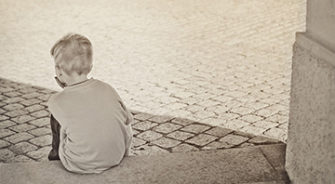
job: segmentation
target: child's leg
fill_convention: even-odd
[[[49,154],[48,157],[49,160],[59,160],[58,152],[60,139],[60,127],[61,127],[57,120],[54,118],[52,114],[51,115],[50,122],[52,133],[52,149]]]

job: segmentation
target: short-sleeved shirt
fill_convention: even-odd
[[[61,126],[60,135],[59,156],[62,163],[67,170],[78,173],[99,173],[113,166],[117,165],[122,161],[123,157],[129,153],[133,133],[132,132],[131,124],[133,120],[133,117],[120,98],[115,89],[108,84],[92,78],[82,83],[71,86],[65,87],[63,91],[55,94],[51,96],[48,102],[48,106],[50,111]]]

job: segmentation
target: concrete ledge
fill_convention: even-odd
[[[217,150],[194,152],[165,154],[148,156],[126,157],[121,164],[100,174],[83,175],[66,172],[59,161],[47,162],[39,162],[4,164],[0,164],[0,183],[13,184],[19,184],[23,183],[27,184],[72,183],[80,184],[97,183],[101,184],[108,183],[204,183],[239,183],[266,182],[285,183],[287,180],[286,172],[281,168],[284,168],[285,148],[284,144],[273,145],[225,150]]]
[[[307,34],[307,33],[302,32],[296,34],[296,43],[294,44],[297,44],[302,47],[308,51],[314,56],[318,58],[322,59],[326,61],[332,65],[335,66],[335,52],[323,45],[319,43],[314,39],[313,40],[312,36]]]

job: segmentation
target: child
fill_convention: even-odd
[[[119,164],[125,155],[128,155],[131,146],[132,136],[132,130],[131,125],[133,117],[122,101],[120,97],[114,89],[108,84],[92,78],[88,79],[87,76],[92,68],[92,46],[90,42],[86,37],[76,34],[68,34],[62,38],[52,47],[51,52],[55,62],[56,81],[64,90],[50,97],[48,104],[49,109],[51,113],[51,126],[53,138],[52,143],[52,149],[48,155],[49,160],[55,160],[59,159],[65,168],[69,171],[79,173],[99,173],[111,167]]]

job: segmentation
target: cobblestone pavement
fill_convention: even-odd
[[[49,55],[49,50],[55,41],[68,32],[77,32],[88,36],[93,42],[95,64],[91,75],[114,86],[131,109],[152,114],[176,116],[258,135],[262,135],[286,141],[291,68],[292,46],[296,32],[305,30],[305,0],[215,0],[210,2],[203,0],[188,0],[178,1],[166,0],[124,1],[90,0],[58,1],[45,1],[37,3],[31,0],[21,1],[0,0],[0,21],[1,25],[0,50],[1,58],[0,75],[5,78],[58,90],[53,78],[54,73],[52,59]]]
[[[51,142],[50,115],[46,106],[46,102],[49,97],[54,91],[34,86],[27,85],[3,79],[0,78],[0,162],[13,162],[46,160],[48,154],[51,149]],[[132,155],[147,155],[174,152],[183,152],[213,149],[225,149],[239,147],[253,146],[267,144],[276,144],[281,143],[277,140],[253,135],[200,123],[185,119],[166,116],[159,116],[151,114],[139,112],[133,112],[135,120],[133,127],[134,133]]]

